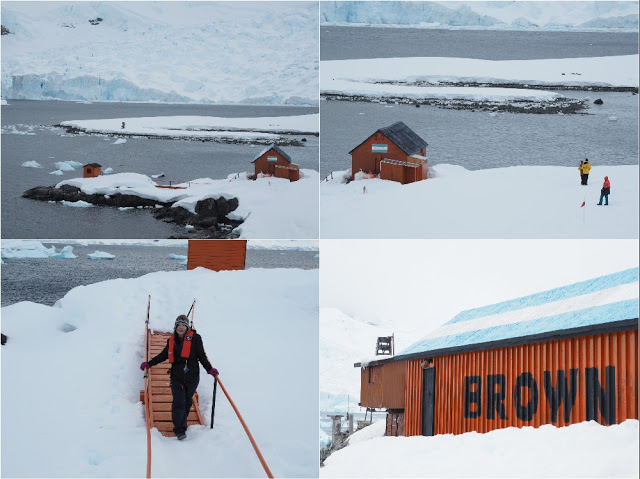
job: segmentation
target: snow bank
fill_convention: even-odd
[[[324,181],[321,185],[321,221],[323,238],[637,238],[638,224],[638,166],[600,166],[596,164],[590,172],[588,186],[581,186],[577,168],[537,166],[524,166],[470,171],[458,166],[441,164],[431,168],[437,177],[407,185],[379,179],[371,179],[342,184],[337,179]],[[612,184],[609,206],[597,206],[604,175],[609,176]],[[334,177],[339,178],[344,172],[335,172]],[[381,215],[393,222],[380,221]]]
[[[317,134],[319,130],[319,114],[309,114],[277,117],[258,117],[236,118],[197,116],[171,116],[85,120],[63,121],[61,125],[81,130],[90,133],[100,133],[154,136],[165,136],[185,138],[212,138],[216,137],[271,140],[276,141],[279,133]],[[125,143],[126,139],[118,139],[114,144]],[[126,128],[121,128],[124,121]]]
[[[39,241],[31,240],[2,240],[1,245],[1,258],[6,259],[37,258],[77,258],[74,254],[72,246],[65,246],[59,253],[54,246],[47,248]]]
[[[89,259],[96,260],[107,260],[114,259],[115,257],[116,256],[109,253],[101,251],[96,251],[93,253],[91,253],[87,255]]]
[[[287,269],[260,269],[216,272],[200,268],[190,271],[152,273],[136,279],[120,279],[74,288],[53,307],[23,302],[2,308],[2,330],[11,339],[2,349],[2,477],[143,477],[146,469],[146,433],[144,410],[139,398],[144,378],[138,367],[143,360],[144,326],[147,297],[151,295],[150,328],[159,331],[170,331],[178,314],[185,314],[195,296],[197,300],[194,321],[212,363],[220,372],[220,378],[243,416],[275,477],[318,477],[318,372],[318,271]],[[189,427],[187,439],[183,444],[152,431],[152,477],[264,477],[264,472],[231,406],[218,387],[214,430],[209,429],[213,380],[202,370],[198,390],[205,427]],[[16,414],[16,411],[37,411],[37,414]],[[39,460],[32,460],[35,450]]]
[[[606,57],[530,60],[513,60],[497,61],[462,58],[420,57],[322,61],[321,72],[321,94],[332,93],[393,96],[402,95],[412,98],[427,98],[492,100],[499,101],[519,99],[534,100],[552,100],[556,94],[551,92],[485,88],[431,88],[376,84],[378,82],[424,82],[436,84],[444,82],[451,83],[469,83],[572,86],[638,87],[638,55]]]
[[[2,23],[13,33],[2,37],[2,97],[9,99],[51,99],[93,101],[125,101],[317,105],[318,73],[318,6],[316,2],[186,2],[161,2],[153,4],[130,2],[84,2],[72,5],[61,2],[45,2],[34,4],[18,2],[2,3]],[[97,17],[103,20],[94,26],[88,21]]]
[[[351,439],[351,445],[332,454],[324,463],[325,467],[320,470],[320,477],[577,477],[638,477],[638,439],[639,433],[638,420],[628,420],[619,425],[603,426],[593,421],[560,428],[549,425],[539,427],[509,428],[493,431],[485,434],[469,433],[458,435],[438,435],[431,437],[384,437],[384,423],[380,422],[355,433]],[[535,452],[536,460],[523,461],[523,451]],[[597,450],[598,460],[593,460],[593,452]]]
[[[300,169],[300,180],[293,182],[285,179],[272,177],[260,178],[254,181],[248,180],[245,174],[234,180],[202,178],[185,183],[185,189],[174,189],[156,188],[151,178],[145,175],[134,173],[121,173],[93,178],[79,178],[62,181],[55,186],[59,187],[66,184],[78,187],[87,194],[130,194],[160,202],[175,202],[172,207],[182,207],[194,213],[198,201],[212,197],[239,198],[239,207],[231,214],[236,218],[245,220],[236,230],[244,238],[318,238],[318,191],[319,173],[314,170]]]

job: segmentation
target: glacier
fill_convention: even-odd
[[[188,103],[291,105],[318,105],[318,2],[3,2],[1,8],[2,24],[10,33],[2,36],[2,99]]]
[[[363,2],[321,2],[321,25],[354,25],[399,26],[425,28],[456,28],[529,30],[533,29],[550,30],[599,30],[638,31],[638,2],[594,2],[590,1],[562,2],[535,2],[530,1],[510,2],[455,1],[451,2],[383,2],[379,1]]]

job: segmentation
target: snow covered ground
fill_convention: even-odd
[[[196,300],[194,324],[203,338],[208,356],[248,425],[275,477],[318,477],[317,371],[318,367],[318,270],[262,269],[216,272],[200,268],[190,271],[152,273],[136,279],[120,279],[74,288],[53,307],[23,301],[2,309],[2,332],[10,338],[2,348],[2,451],[1,472],[3,477],[144,477],[146,465],[146,431],[143,407],[138,397],[144,381],[139,366],[143,360],[144,326],[147,298],[151,294],[150,327],[158,331],[170,331],[177,315],[186,312],[195,296]],[[209,430],[213,379],[202,371],[198,392],[206,427],[189,427],[187,440],[181,443],[152,431],[152,477],[264,477],[264,472],[231,406],[218,387],[214,430]]]
[[[248,118],[229,118],[194,116],[153,117],[104,119],[98,120],[85,120],[63,121],[61,125],[91,133],[119,134],[132,135],[157,136],[177,138],[220,138],[256,140],[275,142],[280,139],[279,133],[300,134],[319,134],[319,114],[314,114],[306,115],[274,117]]]
[[[410,2],[383,2],[379,1],[363,2],[334,2],[322,1],[321,6],[321,24],[346,25],[370,25],[391,27],[485,29],[576,31],[601,30],[638,31],[638,13],[637,2],[572,1],[568,2],[540,1],[498,2],[472,1]]]
[[[394,97],[399,96],[408,98],[469,99],[480,101],[510,101],[517,100],[548,101],[560,97],[558,93],[540,90],[525,90],[528,85],[545,85],[589,88],[598,86],[611,87],[638,87],[638,54],[612,57],[497,61],[461,58],[418,57],[406,58],[384,58],[323,61],[321,71],[321,94],[361,95],[372,97]],[[457,84],[478,83],[495,85],[514,84],[522,85],[523,89],[499,88],[485,88],[433,86],[427,87],[415,86],[416,81],[437,85],[444,82]],[[391,82],[401,82],[409,85],[396,85]]]
[[[384,422],[376,423],[356,433],[351,437],[349,446],[334,453],[326,459],[319,477],[509,477],[637,477],[639,470],[639,435],[638,420],[628,420],[619,425],[603,426],[593,421],[560,428],[548,425],[537,429],[530,427],[496,430],[486,434],[470,433],[459,435],[439,435],[431,437],[384,437]],[[599,459],[594,461],[593,456],[595,450]],[[536,460],[526,460],[533,455]]]
[[[638,238],[638,166],[599,166],[595,160],[587,186],[582,186],[577,168],[537,166],[521,166],[471,171],[458,166],[441,164],[429,169],[436,177],[406,185],[391,181],[376,179],[360,180],[345,184],[340,181],[345,172],[333,172],[334,179],[321,182],[321,238]],[[604,176],[609,176],[612,187],[608,206],[597,206]]]
[[[2,1],[2,23],[11,33],[2,37],[2,97],[6,99],[174,102],[317,105],[318,71],[318,2],[6,2]]]
[[[248,180],[245,173],[236,178],[232,174],[228,179],[220,180],[201,178],[185,183],[186,189],[174,189],[156,188],[152,179],[145,175],[134,173],[122,173],[94,178],[79,178],[62,181],[55,186],[59,187],[66,184],[77,187],[87,194],[95,194],[112,195],[117,193],[131,194],[164,202],[175,201],[174,207],[181,206],[194,213],[198,201],[212,197],[239,198],[239,207],[231,214],[237,219],[243,219],[244,223],[236,229],[242,238],[263,239],[281,238],[298,239],[318,237],[318,189],[319,173],[314,170],[300,169],[300,180],[294,182],[284,179],[272,177],[259,178],[254,181]]]

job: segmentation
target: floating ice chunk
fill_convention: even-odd
[[[29,161],[22,163],[21,167],[32,168],[42,168],[42,167],[37,161],[31,160],[33,161]]]
[[[0,101],[0,105],[4,106],[8,106],[9,105],[5,99],[1,99]]]
[[[127,140],[123,138],[120,138],[116,140],[113,144],[115,145],[119,144],[123,144],[126,143]]]
[[[497,115],[497,113],[495,112],[490,112],[489,115],[491,117],[496,117]]]
[[[47,258],[54,254],[55,254],[55,247],[46,248],[41,242],[30,240],[2,240],[0,251],[0,256],[5,259],[26,258]]]
[[[109,167],[104,170],[102,170],[102,174],[111,174],[113,172],[113,168]]]
[[[74,167],[66,161],[55,162],[54,165],[55,167],[62,171],[74,171]]]
[[[151,175],[151,177],[155,179],[160,178],[162,178],[166,175],[163,173],[159,173],[161,174]]]
[[[163,205],[156,204],[155,207],[156,208],[163,208]]]
[[[186,267],[188,262],[188,260],[186,259],[184,260],[180,263],[181,265]]]
[[[615,116],[611,116],[607,119],[609,119],[609,121],[616,121],[619,119]]]
[[[85,201],[80,200],[75,202],[67,201],[68,200],[64,200],[61,202],[63,206],[72,207],[84,207],[82,208],[89,207],[93,207],[96,206],[92,204]]]
[[[59,176],[64,174],[62,170],[59,169],[51,172],[49,173],[53,175],[57,175]]]
[[[87,255],[89,259],[96,260],[106,260],[113,259],[116,257],[110,253],[99,251],[98,250],[93,253]]]
[[[53,254],[49,257],[54,258],[59,258],[70,259],[77,258],[77,257],[73,252],[73,247],[71,246],[66,246],[58,253]]]
[[[127,210],[131,210],[135,208],[133,207],[119,207],[118,210],[123,211]]]
[[[170,259],[179,260],[186,260],[188,256],[184,255],[170,254],[169,257]]]
[[[186,224],[185,229],[190,230],[194,229],[195,227],[192,225],[187,225]]]

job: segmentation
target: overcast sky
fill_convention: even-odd
[[[336,307],[355,319],[388,327],[395,331],[416,331],[423,335],[452,318],[461,311],[519,297],[638,266],[639,262],[638,240],[341,240],[322,240],[320,246],[320,307]]]

